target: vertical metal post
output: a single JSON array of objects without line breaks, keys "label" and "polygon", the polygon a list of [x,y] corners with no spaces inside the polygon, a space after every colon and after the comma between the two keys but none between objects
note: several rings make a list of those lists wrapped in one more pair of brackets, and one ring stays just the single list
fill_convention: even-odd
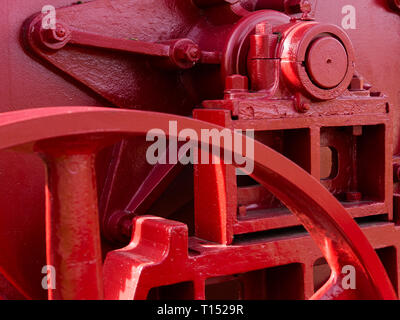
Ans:
[{"label": "vertical metal post", "polygon": [[67,145],[54,142],[53,145],[42,147],[41,152],[47,167],[46,192],[46,238],[47,264],[53,266],[56,272],[55,288],[49,288],[49,299],[65,299],[69,300],[82,299],[103,299],[102,265],[98,210],[95,169],[94,167],[95,153],[93,148],[75,148]]}]

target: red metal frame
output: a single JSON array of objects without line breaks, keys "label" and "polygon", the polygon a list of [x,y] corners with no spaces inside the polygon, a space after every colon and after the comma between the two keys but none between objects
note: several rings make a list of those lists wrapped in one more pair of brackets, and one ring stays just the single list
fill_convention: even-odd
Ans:
[{"label": "red metal frame", "polygon": [[[50,299],[110,298],[137,299],[172,297],[201,299],[215,297],[260,298],[396,298],[384,269],[398,293],[398,269],[399,180],[399,153],[398,78],[400,44],[394,31],[400,25],[398,1],[352,0],[356,24],[344,30],[339,29],[349,4],[341,1],[281,0],[134,0],[94,1],[72,5],[68,0],[53,0],[57,10],[57,29],[42,30],[41,1],[6,0],[0,11],[5,18],[0,24],[5,44],[0,50],[0,112],[0,149],[18,146],[19,152],[0,151],[0,202],[5,204],[0,216],[0,298],[45,298],[48,292]],[[237,177],[232,165],[195,165],[194,169],[180,165],[149,165],[144,156],[147,146],[142,137],[151,127],[165,128],[168,120],[177,120],[181,128],[205,128],[254,129],[257,148],[254,158],[256,169],[253,176]],[[341,280],[341,269],[347,263],[357,268],[357,290],[329,293]],[[47,292],[40,287],[43,264],[56,266],[58,288]],[[76,107],[80,105],[107,106],[164,112],[164,114]],[[326,280],[322,252],[334,273],[326,286],[313,295]],[[12,113],[6,111],[66,104],[70,107],[43,108]],[[47,179],[43,174],[43,165],[34,153],[39,153],[46,163]],[[301,229],[301,224],[306,225],[317,245]],[[363,236],[353,219],[357,220],[367,238]],[[370,246],[377,250],[381,264]]]},{"label": "red metal frame", "polygon": [[[98,145],[100,135],[109,144],[117,136],[129,134],[144,134],[155,126],[167,133],[171,119],[177,121],[179,128],[191,128],[201,136],[201,129],[223,129],[208,123],[175,116],[145,112],[75,107],[72,112],[70,108],[38,109],[5,114],[0,121],[0,135],[9,137],[0,147],[9,148],[23,145],[25,150],[37,150],[45,155],[48,170],[47,191],[47,232],[48,260],[58,269],[57,278],[61,285],[50,291],[49,298],[101,298],[100,259],[96,192],[92,156]],[[373,298],[394,299],[396,295],[383,267],[368,241],[357,225],[340,204],[318,181],[285,157],[261,143],[255,142],[254,162],[255,168],[252,176],[287,205],[300,220],[316,242],[332,269],[332,276],[325,286],[316,293],[314,298]],[[195,288],[200,286],[195,297],[200,298],[204,279],[202,273],[191,269],[202,268],[201,258],[211,264],[219,263],[217,257],[226,262],[225,254],[219,253],[211,259],[198,247],[199,256],[188,257],[188,241],[186,228],[183,224],[170,221],[144,217],[136,219],[132,242],[127,248],[108,253],[105,263],[105,294],[107,298],[145,298],[152,285],[165,285],[184,280],[194,280]],[[257,267],[256,261],[260,259],[251,242],[247,246],[242,243],[243,253],[236,247],[225,247],[228,252],[235,249],[235,254],[241,254],[245,266],[242,272]],[[341,286],[342,266],[352,264],[357,270],[358,290],[343,290]],[[59,138],[78,134],[71,145],[59,144]],[[94,133],[95,143],[83,143],[80,134],[90,135]],[[80,246],[73,245],[71,253],[67,247],[73,242],[82,240],[87,245],[83,251]],[[204,270],[219,270],[209,266]],[[157,277],[152,276],[152,272],[157,272]],[[29,136],[25,128],[30,128]],[[126,283],[131,278],[133,283]]]}]

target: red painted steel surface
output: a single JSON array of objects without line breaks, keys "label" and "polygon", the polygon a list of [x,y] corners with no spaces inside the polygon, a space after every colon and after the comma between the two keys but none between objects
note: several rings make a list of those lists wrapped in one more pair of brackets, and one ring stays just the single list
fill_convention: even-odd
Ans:
[{"label": "red painted steel surface", "polygon": [[[5,0],[1,7],[0,88],[0,149],[22,145],[18,151],[0,151],[0,298],[56,299],[147,298],[243,298],[247,299],[306,298],[394,298],[399,289],[398,233],[399,213],[399,77],[400,31],[399,2],[394,0],[345,0],[331,1],[301,0],[113,0],[100,0],[72,3],[66,0],[42,1]],[[151,128],[168,128],[168,121],[176,119],[180,128],[206,129],[217,125],[232,129],[254,129],[257,142],[254,158],[256,169],[251,176],[237,176],[233,165],[150,165],[144,156],[149,145],[142,136]],[[357,290],[341,291],[342,267],[346,265],[353,265],[357,272]],[[51,4],[56,8],[56,30],[43,30],[41,7]],[[41,286],[45,264],[55,266],[57,289],[45,291]],[[143,111],[82,108],[78,105],[113,107]],[[333,271],[327,283],[327,262]],[[40,152],[46,166],[31,151]],[[34,149],[25,143],[37,142]],[[299,227],[303,223],[310,235]]]},{"label": "red painted steel surface", "polygon": [[[0,133],[7,138],[1,148],[11,148],[23,145],[25,150],[36,150],[44,154],[48,169],[47,192],[48,209],[46,217],[50,239],[46,242],[57,247],[48,246],[49,262],[58,269],[61,285],[50,291],[49,298],[84,299],[102,298],[101,276],[99,262],[100,256],[98,230],[97,200],[93,193],[96,189],[93,184],[93,158],[89,156],[93,151],[93,144],[99,145],[98,140],[88,146],[86,141],[82,143],[82,134],[100,136],[109,144],[108,135],[144,134],[155,126],[168,133],[169,121],[176,120],[181,128],[192,128],[201,137],[201,130],[219,128],[204,122],[153,113],[76,107],[73,111],[67,108],[27,110],[4,115]],[[342,298],[395,299],[395,293],[381,263],[369,243],[356,224],[341,205],[321,184],[296,165],[268,147],[255,141],[254,157],[255,169],[251,176],[282,200],[300,220],[313,237],[332,269],[332,276],[324,287],[315,294],[315,298]],[[190,268],[201,268],[201,261],[186,262],[188,241],[186,228],[183,224],[154,217],[136,219],[134,238],[129,246],[106,256],[104,278],[106,282],[105,294],[110,298],[146,298],[149,290],[154,287],[189,279],[205,272],[194,271]],[[357,273],[358,290],[344,290],[340,287],[342,267],[351,263],[355,266]],[[241,257],[253,257],[250,244],[244,249],[247,253],[236,250]],[[56,137],[76,135],[76,139],[62,143]],[[145,266],[151,267],[153,264],[161,269],[152,274],[147,272]],[[159,261],[167,252],[173,256],[165,258],[167,266],[161,266]],[[77,240],[84,241],[87,236],[93,237],[81,245],[72,243]],[[207,261],[218,264],[218,257],[211,259],[203,256]],[[204,287],[200,279],[190,279],[197,285]],[[215,267],[209,266],[204,269],[215,272]],[[196,298],[205,297],[199,289]],[[135,284],[125,282],[132,277]],[[57,231],[55,240],[52,231]],[[153,256],[154,264],[148,261]],[[83,214],[84,218],[74,220]],[[30,128],[29,136],[25,128]],[[132,290],[126,292],[125,286]]]},{"label": "red painted steel surface", "polygon": [[54,266],[56,273],[56,289],[49,288],[49,299],[99,299],[103,298],[101,249],[98,213],[95,168],[95,158],[96,142],[88,141],[86,145],[80,141],[67,142],[45,142],[38,146],[47,167],[46,196],[46,223],[47,265]]}]

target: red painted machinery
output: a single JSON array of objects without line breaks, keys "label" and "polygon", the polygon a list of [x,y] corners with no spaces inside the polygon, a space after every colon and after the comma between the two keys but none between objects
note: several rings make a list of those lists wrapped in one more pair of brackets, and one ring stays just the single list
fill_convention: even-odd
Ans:
[{"label": "red painted machinery", "polygon": [[[400,212],[399,102],[400,60],[400,1],[394,0],[143,0],[43,1],[4,0],[1,9],[0,92],[0,299],[396,299],[399,288]],[[200,138],[202,130],[229,130],[243,145],[251,141],[237,130],[254,130],[254,152],[245,156],[254,163],[254,170],[245,175],[238,174],[238,163],[151,164],[145,158],[150,143],[145,135],[156,127],[176,139],[179,134],[169,131],[172,121],[179,130],[192,129]],[[217,147],[219,141],[198,139],[203,145]],[[231,146],[223,146],[224,152],[238,152]],[[171,141],[166,151],[171,158],[173,147]]]}]

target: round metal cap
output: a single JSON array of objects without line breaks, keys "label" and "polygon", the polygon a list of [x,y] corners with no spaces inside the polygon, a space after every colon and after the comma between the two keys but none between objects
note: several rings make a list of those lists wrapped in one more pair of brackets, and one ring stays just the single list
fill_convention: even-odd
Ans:
[{"label": "round metal cap", "polygon": [[348,66],[348,58],[346,50],[340,41],[333,37],[329,36],[324,36],[313,41],[309,48],[305,63],[307,71],[312,81],[318,86],[325,89],[330,89],[339,85],[343,80],[346,75]]}]

